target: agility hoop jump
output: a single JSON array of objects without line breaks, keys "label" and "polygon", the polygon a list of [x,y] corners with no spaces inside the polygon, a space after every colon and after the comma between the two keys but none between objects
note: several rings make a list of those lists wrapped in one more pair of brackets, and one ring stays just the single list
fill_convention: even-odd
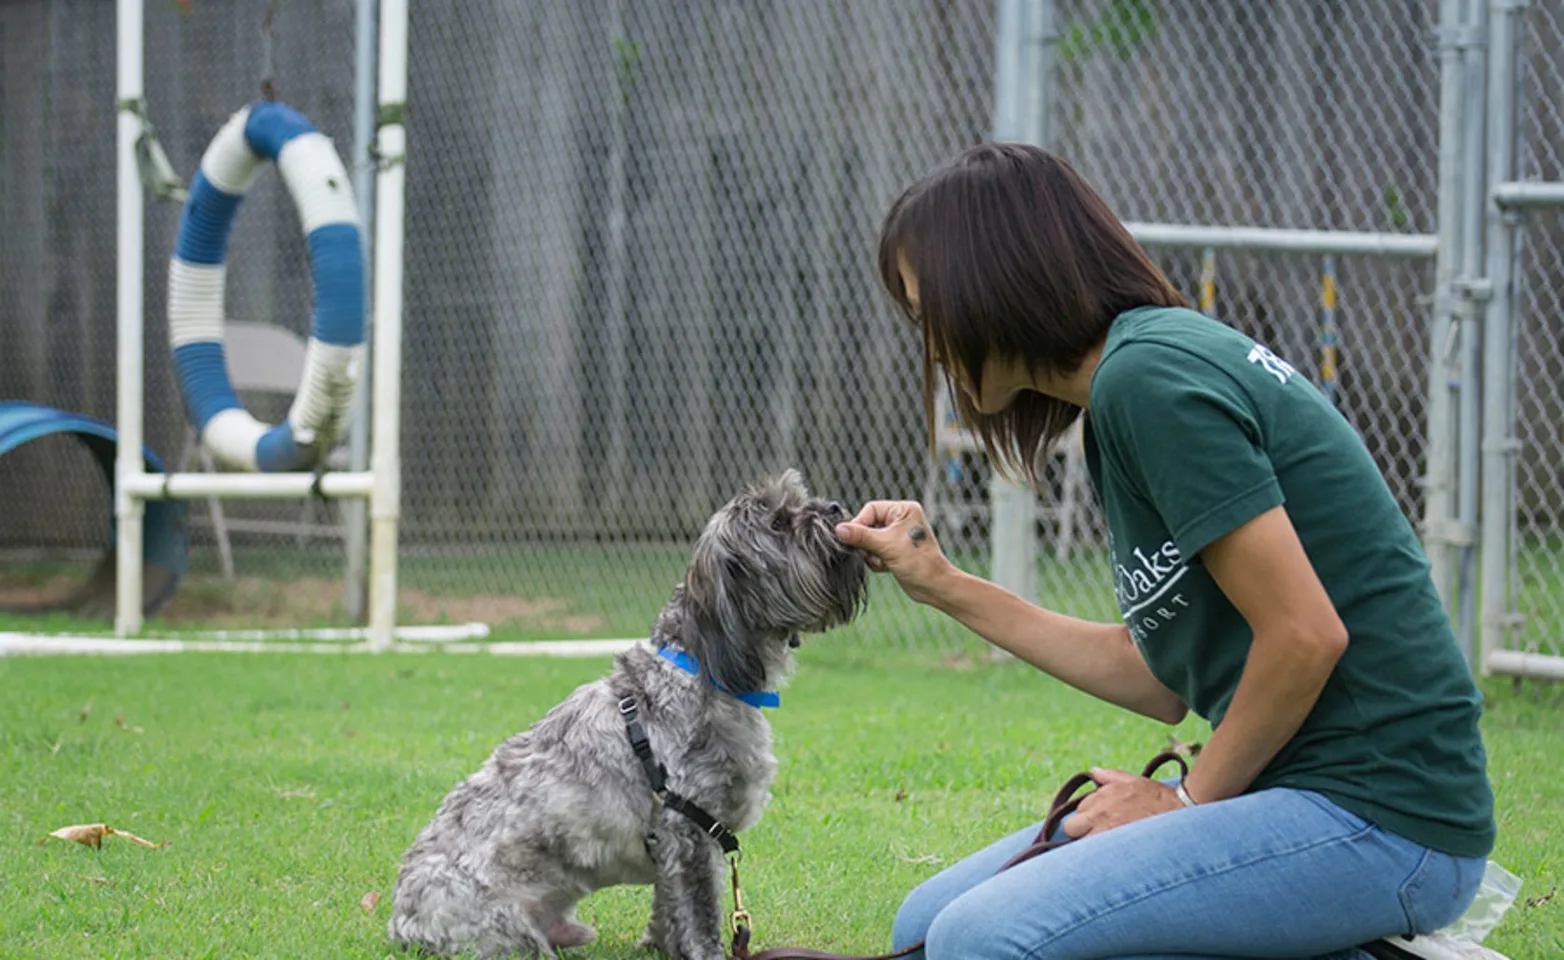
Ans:
[{"label": "agility hoop jump", "polygon": [[[374,166],[355,164],[355,184],[326,138],[298,111],[267,98],[232,115],[208,146],[185,202],[168,284],[169,330],[181,396],[203,447],[224,472],[154,473],[144,465],[144,184],[140,159],[147,134],[143,52],[144,0],[116,0],[117,208],[117,372],[115,494],[117,575],[114,634],[124,638],[141,633],[143,580],[142,556],[151,503],[202,498],[295,499],[314,497],[368,500],[369,530],[366,650],[386,650],[397,640],[398,534],[401,516],[400,407],[402,346],[407,0],[381,0],[377,10],[360,5],[359,32],[378,39],[379,57],[358,63],[356,143]],[[309,245],[315,295],[312,329],[299,389],[283,425],[263,425],[242,408],[228,374],[223,345],[225,268],[230,228],[244,193],[266,163],[275,163],[287,184]],[[370,381],[368,469],[323,470],[324,457],[344,428],[361,374]],[[362,222],[374,222],[372,296],[367,298]],[[366,301],[372,305],[372,350],[366,350]],[[373,210],[360,210],[354,195],[373,193]]]},{"label": "agility hoop jump", "polygon": [[[176,372],[186,410],[203,446],[220,465],[236,471],[275,473],[315,469],[342,433],[365,358],[365,303],[363,249],[357,204],[347,171],[329,140],[295,109],[277,102],[260,102],[235,113],[210,142],[188,194],[169,272],[168,321]],[[267,162],[275,163],[290,192],[308,242],[316,298],[302,381],[285,422],[276,426],[261,423],[241,405],[227,373],[224,349],[224,303],[228,238],[243,197]]]}]

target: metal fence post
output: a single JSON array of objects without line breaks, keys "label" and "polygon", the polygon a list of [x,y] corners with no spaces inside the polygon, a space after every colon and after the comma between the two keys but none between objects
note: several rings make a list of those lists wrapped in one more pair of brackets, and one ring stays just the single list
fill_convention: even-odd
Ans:
[{"label": "metal fence post", "polygon": [[1462,132],[1465,115],[1462,0],[1440,0],[1438,32],[1440,75],[1437,217],[1438,236],[1429,345],[1426,469],[1423,535],[1436,587],[1449,610],[1453,599],[1454,546],[1449,525],[1453,517],[1456,478],[1455,437],[1452,396],[1454,321],[1460,310],[1453,288],[1461,267],[1461,239]]},{"label": "metal fence post", "polygon": [[1486,0],[1467,0],[1466,13],[1467,35],[1463,52],[1465,109],[1462,133],[1461,274],[1455,286],[1460,299],[1458,317],[1457,418],[1457,494],[1456,523],[1461,535],[1456,575],[1457,639],[1469,665],[1477,666],[1476,587],[1478,505],[1481,423],[1481,358],[1482,312],[1491,288],[1485,277],[1484,249],[1487,194],[1486,163]]},{"label": "metal fence post", "polygon": [[[994,134],[996,140],[1020,141],[1047,147],[1049,138],[1054,22],[1053,0],[998,0]],[[1028,601],[1036,601],[1036,495],[1029,487],[995,476],[990,484],[990,575],[993,581]]]},{"label": "metal fence post", "polygon": [[1488,140],[1487,273],[1492,292],[1486,308],[1483,336],[1481,515],[1481,659],[1507,646],[1508,632],[1514,622],[1509,593],[1509,539],[1513,501],[1513,458],[1517,445],[1513,435],[1511,336],[1514,297],[1513,254],[1518,213],[1501,206],[1492,195],[1493,185],[1513,179],[1517,70],[1516,63],[1519,11],[1527,5],[1526,0],[1490,0],[1487,111],[1491,124]]}]

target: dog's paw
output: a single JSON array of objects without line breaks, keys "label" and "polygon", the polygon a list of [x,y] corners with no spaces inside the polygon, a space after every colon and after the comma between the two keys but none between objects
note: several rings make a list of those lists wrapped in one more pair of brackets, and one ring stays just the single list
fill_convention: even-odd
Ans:
[{"label": "dog's paw", "polygon": [[566,919],[559,922],[548,931],[548,938],[552,947],[573,947],[584,946],[594,941],[598,935],[592,926]]}]

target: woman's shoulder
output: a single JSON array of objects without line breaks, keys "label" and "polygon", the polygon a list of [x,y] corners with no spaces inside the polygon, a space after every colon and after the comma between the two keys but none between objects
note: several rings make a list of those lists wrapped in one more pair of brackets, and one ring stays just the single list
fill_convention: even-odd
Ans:
[{"label": "woman's shoulder", "polygon": [[1285,385],[1294,379],[1297,372],[1289,363],[1241,331],[1189,308],[1143,308],[1122,313],[1111,327],[1091,383],[1092,400],[1132,396],[1144,401],[1168,392],[1211,391],[1243,398],[1273,380]]},{"label": "woman's shoulder", "polygon": [[1154,354],[1158,349],[1199,357],[1218,345],[1237,350],[1252,341],[1240,331],[1207,315],[1186,307],[1143,307],[1121,313],[1112,323],[1105,343],[1104,358],[1131,344],[1152,348],[1147,351],[1136,351]]},{"label": "woman's shoulder", "polygon": [[1115,321],[1106,340],[1090,385],[1093,401],[1110,396],[1134,396],[1143,398],[1163,391],[1184,389],[1214,379],[1226,379],[1225,367],[1244,363],[1251,341],[1236,330],[1195,311],[1184,308],[1143,308],[1122,314]]}]

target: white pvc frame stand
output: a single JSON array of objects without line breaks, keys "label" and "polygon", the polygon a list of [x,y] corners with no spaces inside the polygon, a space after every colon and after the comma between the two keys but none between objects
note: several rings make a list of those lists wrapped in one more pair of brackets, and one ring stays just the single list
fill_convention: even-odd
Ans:
[{"label": "white pvc frame stand", "polygon": [[126,638],[142,631],[143,521],[146,500],[208,498],[302,499],[313,496],[368,499],[370,516],[368,651],[388,650],[396,640],[397,553],[400,512],[400,389],[402,326],[405,135],[402,119],[405,100],[407,52],[407,0],[380,0],[380,38],[372,299],[372,448],[369,469],[325,474],[319,481],[310,473],[148,475],[141,459],[144,434],[144,198],[134,150],[142,127],[144,91],[143,45],[144,0],[117,0],[117,280],[118,362],[115,512],[117,523],[117,590],[115,635]]}]

